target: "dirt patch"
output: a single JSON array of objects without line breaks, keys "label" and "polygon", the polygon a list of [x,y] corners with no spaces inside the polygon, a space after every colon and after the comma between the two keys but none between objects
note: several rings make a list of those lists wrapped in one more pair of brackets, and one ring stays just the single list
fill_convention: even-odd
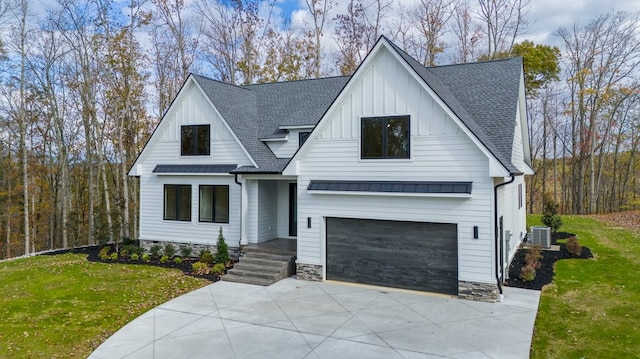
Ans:
[{"label": "dirt patch", "polygon": [[595,218],[614,225],[640,232],[640,211],[627,211],[625,212],[619,212],[606,214],[596,215],[592,216]]}]

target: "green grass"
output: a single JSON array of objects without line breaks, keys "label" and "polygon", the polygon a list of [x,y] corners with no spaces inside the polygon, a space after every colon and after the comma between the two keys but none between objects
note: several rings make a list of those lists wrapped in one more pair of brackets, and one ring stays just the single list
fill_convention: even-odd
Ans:
[{"label": "green grass", "polygon": [[85,358],[101,343],[125,324],[146,311],[170,299],[207,284],[209,282],[183,275],[181,271],[148,266],[98,263],[87,262],[86,255],[72,254],[50,256],[40,256],[0,263],[0,358]]},{"label": "green grass", "polygon": [[[627,358],[640,356],[640,285],[640,233],[616,227],[589,217],[579,216],[562,216],[564,224],[560,230],[576,234],[581,244],[590,248],[595,258],[589,260],[579,259],[562,260],[556,263],[556,274],[553,283],[543,289],[532,343],[531,358]],[[529,216],[529,225],[539,225],[540,216]]]}]

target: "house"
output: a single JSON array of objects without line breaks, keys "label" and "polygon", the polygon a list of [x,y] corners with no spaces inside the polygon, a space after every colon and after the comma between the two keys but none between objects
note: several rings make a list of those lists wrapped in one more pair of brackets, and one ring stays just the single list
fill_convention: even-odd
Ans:
[{"label": "house", "polygon": [[297,277],[308,280],[335,280],[430,291],[489,301],[499,300],[506,270],[526,232],[524,175],[532,174],[526,115],[522,60],[518,58],[425,68],[390,41],[382,36],[352,76],[241,86],[234,86],[191,74],[129,172],[140,179],[140,240],[144,243],[171,241],[195,244],[214,244],[220,226],[231,247],[279,238],[297,238]]}]

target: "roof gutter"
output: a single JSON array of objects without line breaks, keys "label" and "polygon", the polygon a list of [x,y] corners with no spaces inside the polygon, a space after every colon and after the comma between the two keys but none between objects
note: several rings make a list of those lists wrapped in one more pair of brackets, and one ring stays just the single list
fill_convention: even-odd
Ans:
[{"label": "roof gutter", "polygon": [[498,184],[494,186],[494,212],[495,246],[494,245],[496,259],[495,266],[495,270],[496,280],[499,291],[499,301],[502,302],[503,300],[503,292],[502,283],[504,267],[503,262],[503,249],[500,245],[500,251],[498,250],[499,240],[498,210],[498,189],[503,186],[513,183],[515,180],[515,175],[517,174],[512,173],[509,181]]}]

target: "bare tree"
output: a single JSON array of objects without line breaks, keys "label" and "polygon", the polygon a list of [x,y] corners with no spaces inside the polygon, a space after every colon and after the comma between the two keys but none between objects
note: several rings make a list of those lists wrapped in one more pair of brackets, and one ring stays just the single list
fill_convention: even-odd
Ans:
[{"label": "bare tree", "polygon": [[425,66],[434,66],[436,63],[436,56],[444,52],[446,44],[443,38],[445,32],[447,28],[446,26],[453,13],[455,0],[420,0],[420,2],[409,8],[409,18],[418,34],[410,53]]},{"label": "bare tree", "polygon": [[313,37],[314,41],[313,45],[315,50],[313,58],[314,62],[314,76],[317,78],[321,77],[322,46],[321,41],[324,35],[325,27],[327,26],[329,18],[329,12],[332,8],[332,4],[330,0],[304,0],[313,19],[313,27],[309,35]]},{"label": "bare tree", "polygon": [[480,20],[484,25],[483,30],[485,37],[487,48],[486,56],[493,59],[498,52],[509,52],[513,46],[517,36],[526,33],[530,27],[527,17],[531,0],[478,0],[479,8],[477,15]]},{"label": "bare tree", "polygon": [[454,62],[461,63],[466,63],[475,60],[478,56],[478,45],[481,41],[483,37],[480,25],[475,21],[468,1],[458,1],[454,8],[450,25],[452,31],[455,35],[457,39],[457,51],[453,58]]},{"label": "bare tree", "polygon": [[239,31],[236,25],[239,21],[238,16],[238,12],[233,8],[224,4],[220,1],[201,0],[196,3],[195,9],[201,18],[202,23],[202,49],[205,60],[212,66],[215,73],[215,77],[226,83],[236,84],[237,65],[240,57],[239,41],[240,37]]}]

